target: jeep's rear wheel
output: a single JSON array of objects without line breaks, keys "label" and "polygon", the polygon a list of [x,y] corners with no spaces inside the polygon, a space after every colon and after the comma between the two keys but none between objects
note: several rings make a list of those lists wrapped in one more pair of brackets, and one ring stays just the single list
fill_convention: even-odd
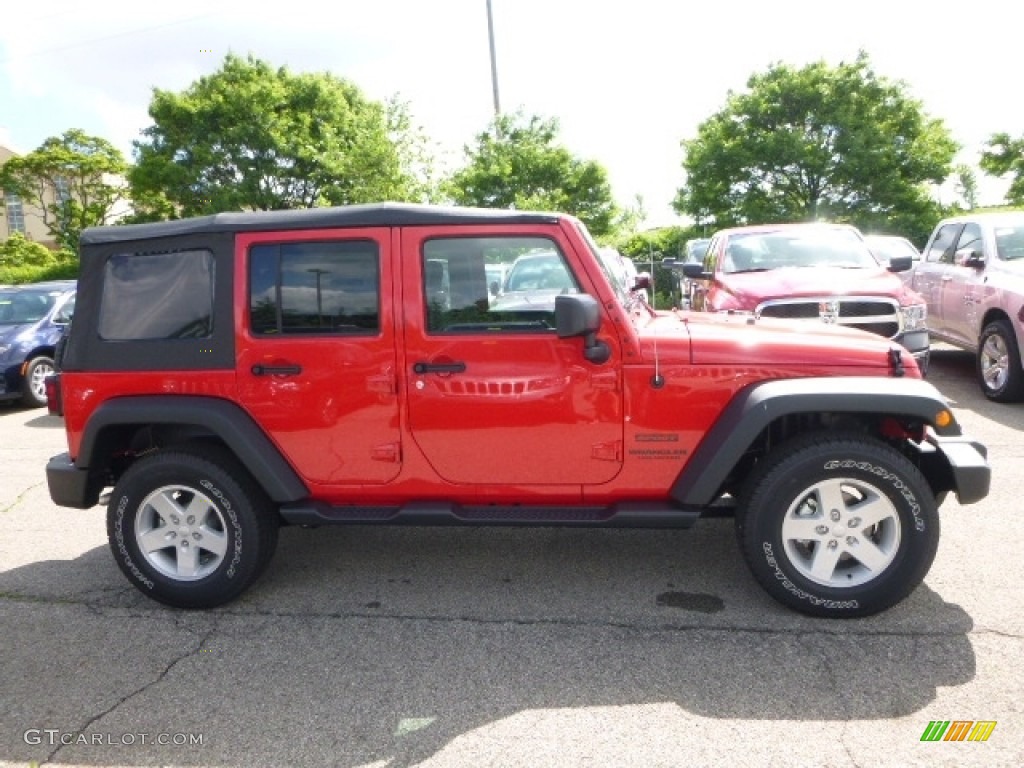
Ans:
[{"label": "jeep's rear wheel", "polygon": [[115,488],[108,507],[108,536],[117,564],[133,584],[145,594],[168,605],[184,608],[208,608],[233,600],[259,576],[277,544],[277,522],[266,495],[230,457],[208,448],[192,451],[160,452],[140,459],[125,472]]},{"label": "jeep's rear wheel", "polygon": [[983,330],[979,340],[977,360],[977,372],[980,385],[984,394],[990,399],[997,402],[1016,402],[1024,397],[1024,370],[1022,370],[1020,352],[1013,329],[1005,320],[1000,319],[988,324]]},{"label": "jeep's rear wheel", "polygon": [[810,615],[830,617],[857,617],[877,613],[899,602],[921,583],[933,562],[940,534],[936,500],[921,472],[903,456],[884,443],[862,435],[815,435],[798,441],[768,459],[742,491],[737,514],[737,535],[745,557],[759,584],[783,604]]},{"label": "jeep's rear wheel", "polygon": [[54,361],[48,357],[41,356],[34,358],[27,363],[23,380],[22,401],[24,405],[32,407],[41,407],[47,404],[45,381],[47,377],[55,372]]}]

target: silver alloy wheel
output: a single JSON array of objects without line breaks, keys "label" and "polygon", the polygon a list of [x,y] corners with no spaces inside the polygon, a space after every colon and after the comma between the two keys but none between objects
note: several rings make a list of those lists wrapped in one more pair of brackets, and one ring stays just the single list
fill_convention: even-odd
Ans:
[{"label": "silver alloy wheel", "polygon": [[1010,372],[1009,365],[1009,351],[1006,340],[998,333],[993,333],[986,338],[982,347],[979,352],[979,361],[982,381],[987,389],[994,392],[1001,390],[1006,384]]},{"label": "silver alloy wheel", "polygon": [[48,376],[55,373],[55,369],[53,365],[47,361],[43,360],[39,360],[33,365],[30,375],[28,385],[33,396],[39,401],[46,402],[46,392],[45,381]]},{"label": "silver alloy wheel", "polygon": [[831,478],[806,489],[788,509],[782,524],[783,545],[793,567],[805,578],[827,587],[844,588],[858,586],[874,580],[891,564],[899,549],[901,538],[900,520],[896,508],[888,497],[871,484],[853,478]]},{"label": "silver alloy wheel", "polygon": [[143,500],[135,520],[134,531],[138,548],[149,564],[162,574],[178,581],[194,581],[204,578],[217,569],[224,559],[228,544],[226,521],[220,509],[205,495],[196,489],[179,485],[159,487]]}]

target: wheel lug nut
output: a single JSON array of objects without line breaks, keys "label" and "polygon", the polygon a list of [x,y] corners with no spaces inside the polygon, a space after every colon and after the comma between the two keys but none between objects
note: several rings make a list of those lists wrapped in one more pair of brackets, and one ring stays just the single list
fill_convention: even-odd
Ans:
[{"label": "wheel lug nut", "polygon": [[858,542],[855,536],[848,536],[847,538],[846,536],[846,541],[849,546],[855,546]]},{"label": "wheel lug nut", "polygon": [[838,545],[837,541],[833,539],[829,541],[827,545],[828,549],[832,550],[836,549]]},{"label": "wheel lug nut", "polygon": [[189,542],[186,540],[182,540],[181,545],[182,549],[187,549],[189,546]]},{"label": "wheel lug nut", "polygon": [[177,533],[173,531],[169,531],[171,532],[168,532],[168,537],[169,539],[173,539],[177,538]]},{"label": "wheel lug nut", "polygon": [[840,511],[836,509],[832,509],[830,513],[830,517],[832,521],[837,522],[840,520],[841,516]]},{"label": "wheel lug nut", "polygon": [[200,533],[196,532],[195,531],[192,535],[193,539],[197,540],[197,541],[201,540],[202,537]]},{"label": "wheel lug nut", "polygon": [[861,524],[861,519],[858,517],[852,517],[848,522],[848,526],[851,528],[858,528]]},{"label": "wheel lug nut", "polygon": [[818,525],[814,530],[819,534],[824,535],[829,532],[829,528],[824,525]]},{"label": "wheel lug nut", "polygon": [[190,515],[187,519],[187,523],[190,525],[194,524],[195,520],[195,516]]},{"label": "wheel lug nut", "polygon": [[172,523],[176,525],[180,524],[180,519],[176,516],[171,516]]}]

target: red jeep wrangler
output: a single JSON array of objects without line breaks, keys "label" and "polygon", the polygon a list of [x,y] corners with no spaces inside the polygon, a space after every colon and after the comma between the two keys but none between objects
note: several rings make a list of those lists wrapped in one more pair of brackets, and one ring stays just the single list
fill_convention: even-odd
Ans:
[{"label": "red jeep wrangler", "polygon": [[[178,607],[210,607],[232,600],[256,579],[274,552],[279,524],[424,524],[688,527],[707,511],[734,510],[739,542],[756,578],[769,593],[795,609],[820,616],[861,616],[892,606],[921,583],[935,555],[939,535],[938,504],[950,490],[967,504],[987,494],[990,474],[983,447],[963,436],[946,403],[897,343],[864,333],[824,326],[819,332],[746,318],[652,311],[618,276],[578,219],[555,214],[384,204],[284,212],[223,214],[195,219],[85,231],[77,312],[49,387],[51,408],[65,417],[69,449],[46,467],[51,497],[60,505],[89,509],[113,485],[106,514],[110,546],[127,578],[148,596]],[[524,280],[509,300],[489,284],[487,273],[504,272],[538,253],[536,283]]]}]

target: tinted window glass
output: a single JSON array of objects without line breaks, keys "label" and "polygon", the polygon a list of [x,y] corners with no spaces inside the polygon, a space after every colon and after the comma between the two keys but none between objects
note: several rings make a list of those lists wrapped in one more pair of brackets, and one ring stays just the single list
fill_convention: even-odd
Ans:
[{"label": "tinted window glass", "polygon": [[975,250],[980,256],[984,252],[982,240],[982,232],[980,226],[974,223],[968,223],[965,227],[958,240],[956,251]]},{"label": "tinted window glass", "polygon": [[[432,332],[521,332],[553,330],[555,296],[562,294],[579,292],[579,285],[553,240],[536,237],[499,237],[433,239],[425,243],[422,255],[428,330]],[[498,266],[505,277],[498,291],[487,278],[488,267],[493,274]]]},{"label": "tinted window glass", "polygon": [[953,252],[951,247],[953,243],[960,226],[959,224],[947,224],[941,228],[929,247],[925,256],[925,260],[930,263],[943,262],[952,263]]},{"label": "tinted window glass", "polygon": [[110,257],[106,263],[98,331],[101,338],[114,341],[195,338],[209,337],[212,332],[214,265],[212,252],[204,250],[152,254],[118,254]]},{"label": "tinted window glass", "polygon": [[250,323],[255,334],[335,334],[375,332],[379,330],[379,251],[376,243],[369,241],[344,241],[276,244],[255,246],[250,253]]}]

